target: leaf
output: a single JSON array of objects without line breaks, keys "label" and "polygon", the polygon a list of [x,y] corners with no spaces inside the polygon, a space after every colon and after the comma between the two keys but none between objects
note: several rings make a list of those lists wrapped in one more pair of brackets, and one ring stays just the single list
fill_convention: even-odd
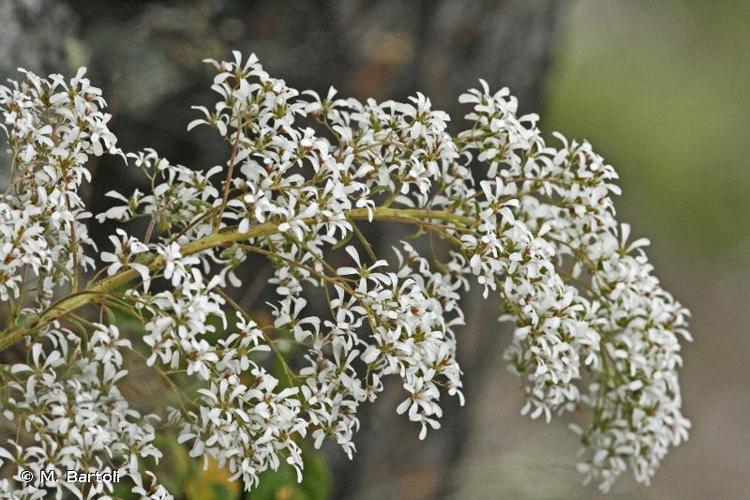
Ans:
[{"label": "leaf", "polygon": [[28,328],[38,320],[39,316],[36,314],[31,313],[31,314],[22,313],[16,318],[15,323],[18,327],[24,328]]},{"label": "leaf", "polygon": [[329,469],[322,454],[317,452],[310,452],[303,455],[304,471],[304,479],[302,485],[302,489],[306,492],[307,496],[310,500],[324,500],[328,499],[331,493],[330,489],[331,481],[331,474]]},{"label": "leaf", "polygon": [[191,500],[233,500],[237,498],[241,490],[241,482],[238,480],[230,481],[231,473],[226,469],[219,466],[217,461],[208,457],[208,468],[204,470],[202,466],[202,460],[195,464],[197,469],[193,475],[186,481],[184,490],[186,499]]},{"label": "leaf", "polygon": [[330,472],[321,452],[306,449],[303,450],[304,478],[302,483],[297,483],[296,474],[293,468],[287,464],[282,464],[277,471],[269,470],[260,475],[260,484],[249,493],[252,500],[327,500],[330,495],[330,487],[331,481]]}]

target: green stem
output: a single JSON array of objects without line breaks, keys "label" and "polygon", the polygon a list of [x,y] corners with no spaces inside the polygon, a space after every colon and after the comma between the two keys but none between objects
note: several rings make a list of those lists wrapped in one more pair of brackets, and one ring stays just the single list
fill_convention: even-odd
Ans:
[{"label": "green stem", "polygon": [[[108,294],[139,278],[139,273],[131,267],[112,276],[99,280],[87,288],[62,299],[48,309],[33,321],[28,324],[12,326],[0,333],[0,352],[24,338],[55,322],[62,317],[92,302],[95,297]],[[449,212],[424,209],[406,209],[377,207],[372,209],[372,220],[421,225],[430,220],[440,220],[466,226],[471,225],[475,222],[473,218],[457,215]],[[261,236],[265,236],[279,232],[275,223],[263,223],[255,226],[243,233],[234,228],[214,233],[182,246],[180,253],[184,256],[195,254],[212,248],[225,247],[234,243]],[[153,271],[162,267],[163,259],[160,255],[152,253],[144,257],[143,264]],[[349,210],[345,215],[354,219],[365,220],[369,219],[368,209],[363,208]]]}]

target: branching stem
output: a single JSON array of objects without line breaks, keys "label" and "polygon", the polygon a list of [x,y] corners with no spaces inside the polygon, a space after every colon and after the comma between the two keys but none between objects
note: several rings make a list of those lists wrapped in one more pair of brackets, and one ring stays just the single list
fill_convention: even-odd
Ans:
[{"label": "branching stem", "polygon": [[[27,336],[35,333],[70,313],[93,302],[96,297],[105,296],[139,278],[139,272],[131,268],[95,282],[86,289],[70,295],[60,300],[35,319],[27,324],[13,326],[0,333],[0,352]],[[419,225],[434,226],[429,220],[439,220],[456,224],[460,226],[471,226],[475,221],[471,218],[444,211],[424,209],[408,209],[377,207],[372,209],[372,220]],[[222,230],[181,246],[181,255],[192,255],[212,248],[225,247],[233,243],[279,232],[276,223],[264,223],[252,227],[246,232],[240,232],[235,229]],[[152,252],[144,257],[143,263],[152,271],[159,269],[165,264],[163,257]],[[366,220],[370,218],[367,208],[358,208],[347,211],[346,216],[353,219]]]}]

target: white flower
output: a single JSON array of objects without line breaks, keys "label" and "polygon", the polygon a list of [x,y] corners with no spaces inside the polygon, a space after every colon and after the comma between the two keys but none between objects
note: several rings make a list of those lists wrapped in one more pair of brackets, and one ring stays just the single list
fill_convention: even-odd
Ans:
[{"label": "white flower", "polygon": [[137,271],[140,275],[144,285],[144,289],[148,290],[150,283],[150,272],[148,267],[141,263],[133,262],[131,258],[140,253],[148,252],[148,247],[139,241],[134,237],[129,235],[123,230],[118,228],[116,231],[120,238],[113,235],[109,237],[114,247],[114,253],[106,252],[102,252],[100,256],[101,261],[110,265],[107,268],[107,275],[112,276],[123,267],[129,267]]}]

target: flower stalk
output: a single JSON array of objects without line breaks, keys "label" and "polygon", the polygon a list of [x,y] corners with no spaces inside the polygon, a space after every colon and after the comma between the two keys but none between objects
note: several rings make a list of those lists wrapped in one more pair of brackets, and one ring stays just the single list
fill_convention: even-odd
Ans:
[{"label": "flower stalk", "polygon": [[[110,294],[139,278],[139,273],[132,269],[126,269],[114,275],[90,284],[87,288],[59,300],[49,309],[33,320],[20,325],[16,325],[0,332],[0,351],[4,350],[36,331],[83,307],[96,301],[101,297]],[[425,209],[403,209],[383,207],[377,207],[372,210],[372,219],[376,221],[418,225],[431,220],[446,221],[465,226],[473,225],[473,219],[441,211]],[[180,253],[185,256],[192,255],[213,248],[219,248],[241,241],[278,232],[278,224],[268,223],[258,225],[245,232],[240,232],[235,229],[220,231],[181,246]],[[157,271],[164,265],[164,259],[157,254],[146,254],[142,259],[144,264],[152,271]],[[370,217],[367,209],[352,209],[345,216],[359,220],[366,220]]]}]

